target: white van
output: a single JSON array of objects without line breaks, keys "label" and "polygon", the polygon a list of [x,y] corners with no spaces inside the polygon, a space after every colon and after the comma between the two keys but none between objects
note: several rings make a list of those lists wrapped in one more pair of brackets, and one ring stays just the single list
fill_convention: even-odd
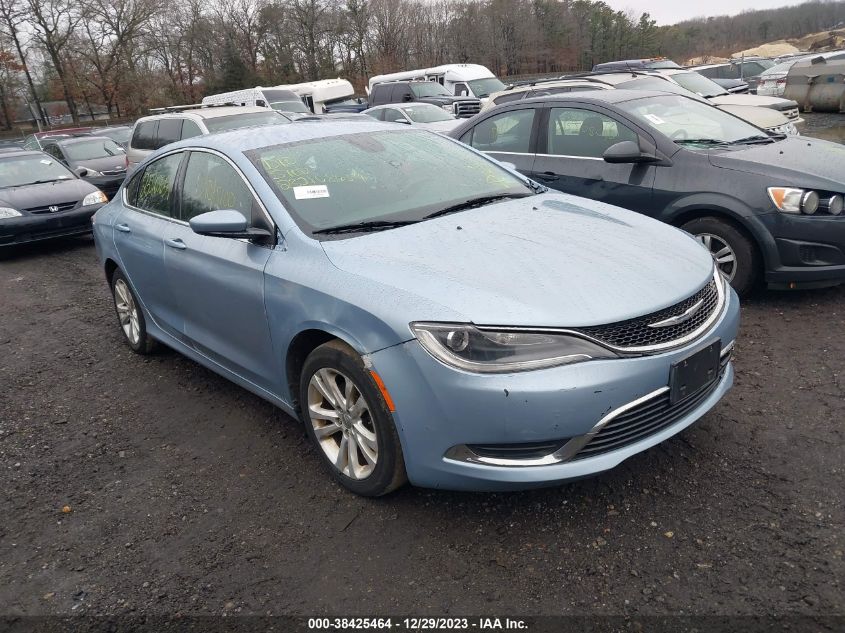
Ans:
[{"label": "white van", "polygon": [[482,65],[472,64],[447,64],[426,69],[399,72],[375,76],[370,79],[368,85],[368,95],[375,84],[398,81],[436,81],[446,88],[449,93],[459,97],[464,96],[479,98],[483,105],[492,93],[503,90],[505,86],[491,71]]},{"label": "white van", "polygon": [[345,79],[335,78],[302,83],[277,86],[273,89],[283,89],[295,93],[314,114],[324,114],[327,105],[344,101],[348,99],[354,95],[354,89],[351,83]]},{"label": "white van", "polygon": [[311,114],[309,110],[297,94],[282,87],[262,87],[258,87],[206,96],[202,100],[202,105],[229,105],[254,106],[270,108],[286,114],[303,115]]}]

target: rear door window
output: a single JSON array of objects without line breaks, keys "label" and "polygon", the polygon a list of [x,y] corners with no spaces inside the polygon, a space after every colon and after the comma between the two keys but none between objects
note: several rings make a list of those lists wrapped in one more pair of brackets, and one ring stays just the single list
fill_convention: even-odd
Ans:
[{"label": "rear door window", "polygon": [[174,217],[172,201],[173,186],[184,154],[179,152],[158,159],[148,165],[140,178],[135,204],[138,208],[167,217]]},{"label": "rear door window", "polygon": [[157,139],[157,149],[171,143],[178,141],[181,137],[182,125],[183,119],[179,118],[168,118],[159,120]]}]

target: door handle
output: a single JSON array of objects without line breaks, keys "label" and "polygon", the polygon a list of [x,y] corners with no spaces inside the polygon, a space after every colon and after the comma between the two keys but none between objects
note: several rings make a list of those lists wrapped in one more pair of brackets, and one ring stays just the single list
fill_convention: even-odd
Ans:
[{"label": "door handle", "polygon": [[127,233],[131,233],[131,229],[130,228],[127,224],[123,223],[124,224],[119,224],[115,225],[115,229],[121,232]]},{"label": "door handle", "polygon": [[546,182],[550,182],[558,180],[559,176],[553,172],[548,171],[538,174],[538,178]]},{"label": "door handle", "polygon": [[187,247],[185,243],[179,238],[175,238],[173,239],[166,239],[165,242],[168,246],[181,250],[185,250]]}]

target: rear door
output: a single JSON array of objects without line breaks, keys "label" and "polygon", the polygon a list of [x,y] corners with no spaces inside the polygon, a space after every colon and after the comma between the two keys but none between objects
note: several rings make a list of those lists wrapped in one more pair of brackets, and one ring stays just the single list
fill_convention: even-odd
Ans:
[{"label": "rear door", "polygon": [[239,171],[221,155],[204,151],[191,151],[184,172],[184,178],[178,193],[181,223],[169,225],[164,236],[164,257],[167,287],[180,304],[186,341],[206,357],[262,388],[278,393],[284,372],[273,350],[264,303],[264,268],[273,250],[273,241],[261,244],[242,239],[204,236],[193,233],[188,224],[189,219],[212,210],[233,209],[243,214],[253,226],[276,232],[269,217]]},{"label": "rear door", "polygon": [[488,116],[482,120],[459,139],[476,149],[486,153],[500,161],[512,163],[521,174],[530,175],[534,169],[537,125],[540,109],[529,106],[519,107]]},{"label": "rear door", "polygon": [[157,159],[133,176],[126,189],[126,203],[115,223],[114,239],[116,248],[122,263],[122,269],[151,318],[162,330],[178,339],[182,339],[183,319],[167,285],[161,281],[165,278],[163,235],[180,221],[174,214],[174,186],[184,153],[176,152]]},{"label": "rear door", "polygon": [[[647,213],[651,211],[652,192],[656,167],[646,164],[610,164],[603,160],[603,152],[614,144],[624,141],[632,141],[640,144],[640,131],[610,112],[591,108],[585,104],[545,107],[537,146],[538,150],[532,178],[560,191]],[[647,139],[653,145],[653,139]]]}]

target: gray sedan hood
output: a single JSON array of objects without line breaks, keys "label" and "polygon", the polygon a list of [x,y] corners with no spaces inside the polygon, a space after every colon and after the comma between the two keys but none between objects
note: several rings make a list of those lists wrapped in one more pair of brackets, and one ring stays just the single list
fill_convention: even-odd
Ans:
[{"label": "gray sedan hood", "polygon": [[545,194],[498,203],[391,230],[321,243],[328,257],[340,269],[422,298],[424,308],[416,320],[452,320],[456,317],[482,325],[557,327],[603,324],[640,316],[672,305],[694,294],[711,278],[713,267],[711,255],[687,234],[660,222],[619,208],[563,194]]}]

